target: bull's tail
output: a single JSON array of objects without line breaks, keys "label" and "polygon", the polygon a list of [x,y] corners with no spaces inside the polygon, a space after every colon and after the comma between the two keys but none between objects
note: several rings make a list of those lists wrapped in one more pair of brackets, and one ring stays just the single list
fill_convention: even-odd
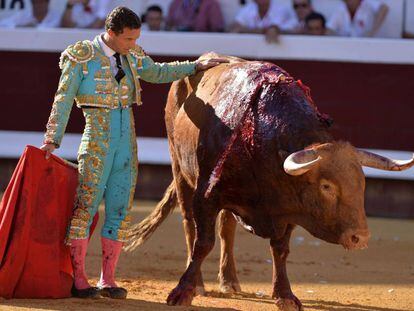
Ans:
[{"label": "bull's tail", "polygon": [[128,240],[125,244],[124,249],[126,251],[132,251],[136,248],[141,245],[147,240],[148,240],[155,231],[174,209],[178,203],[174,179],[165,192],[163,197],[151,214],[139,223],[133,226],[130,231]]}]

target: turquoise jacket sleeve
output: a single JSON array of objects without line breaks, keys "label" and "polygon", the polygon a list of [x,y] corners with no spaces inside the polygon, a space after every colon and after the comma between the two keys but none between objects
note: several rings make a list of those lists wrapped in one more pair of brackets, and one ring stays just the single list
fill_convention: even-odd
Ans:
[{"label": "turquoise jacket sleeve", "polygon": [[142,80],[152,83],[167,83],[184,78],[185,77],[194,74],[196,71],[196,63],[187,61],[183,62],[161,63],[154,62],[149,56],[143,56],[142,59],[142,68],[138,68],[138,73]]},{"label": "turquoise jacket sleeve", "polygon": [[47,144],[54,144],[57,148],[60,146],[68,121],[75,97],[78,91],[82,78],[82,69],[81,65],[66,58],[66,59],[63,63],[62,71],[57,91],[55,95],[50,116],[46,128],[44,143]]}]

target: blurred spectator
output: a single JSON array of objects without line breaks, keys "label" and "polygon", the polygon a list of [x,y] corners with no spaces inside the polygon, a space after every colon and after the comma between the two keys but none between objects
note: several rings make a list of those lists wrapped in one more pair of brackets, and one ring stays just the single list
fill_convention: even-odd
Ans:
[{"label": "blurred spectator", "polygon": [[23,1],[23,0],[18,3],[21,5],[16,5],[17,2],[10,2],[16,4],[9,8],[14,10],[11,15],[6,18],[0,20],[0,27],[37,27],[41,28],[54,27],[59,27],[60,25],[64,10],[65,10],[66,0],[31,0]]},{"label": "blurred spectator", "polygon": [[32,0],[33,11],[33,15],[35,19],[39,22],[41,22],[46,16],[48,12],[48,8],[49,2],[48,0]]},{"label": "blurred spectator", "polygon": [[115,0],[68,0],[67,3],[66,10],[63,17],[62,23],[62,27],[89,28],[103,28],[107,14],[116,6]]},{"label": "blurred spectator", "polygon": [[327,33],[326,24],[326,20],[324,16],[321,14],[316,12],[312,12],[312,13],[305,17],[305,33],[309,35],[319,35],[317,36],[326,35]]},{"label": "blurred spectator", "polygon": [[271,42],[276,42],[279,33],[280,11],[283,7],[279,6],[275,0],[255,0],[254,2],[248,3],[237,13],[234,24],[230,28],[230,32],[247,33],[263,33],[266,35],[266,39]]},{"label": "blurred spectator", "polygon": [[[224,22],[224,30],[228,30],[233,23],[234,21],[236,11],[237,13],[246,3],[246,1],[240,0],[217,0],[220,6],[221,10],[223,14]],[[248,1],[252,1],[254,0],[250,0]]]},{"label": "blurred spectator", "polygon": [[[162,10],[164,16],[166,19],[166,14],[168,13],[170,5],[171,5],[172,1],[173,0],[147,0],[142,2],[145,2],[145,6],[144,9],[146,9],[151,6],[159,6]],[[143,12],[143,10],[138,11],[141,12]],[[129,0],[132,1],[137,1],[135,0]],[[126,0],[121,0],[124,1]]]},{"label": "blurred spectator", "polygon": [[220,32],[224,30],[224,21],[220,6],[216,0],[173,0],[170,6],[167,21],[167,30],[184,31],[215,32]]},{"label": "blurred spectator", "polygon": [[162,10],[160,6],[156,5],[151,5],[153,6],[148,7],[142,19],[143,23],[141,27],[142,30],[157,31],[164,30],[164,19]]},{"label": "blurred spectator", "polygon": [[9,27],[9,28],[25,26],[33,26],[37,24],[37,22],[33,14],[32,0],[8,1],[1,0],[0,3],[1,10],[0,21],[0,27]]},{"label": "blurred spectator", "polygon": [[33,6],[33,14],[38,22],[37,27],[39,28],[43,28],[60,27],[63,16],[66,8],[67,0],[32,0]]},{"label": "blurred spectator", "polygon": [[279,12],[279,18],[278,25],[282,33],[297,34],[301,34],[305,33],[305,18],[314,11],[310,0],[292,0],[292,4],[283,8]]},{"label": "blurred spectator", "polygon": [[364,37],[372,37],[377,33],[383,22],[388,12],[388,7],[382,0],[344,0],[345,4],[339,7],[328,22],[327,27],[332,30],[336,34],[341,36]]}]

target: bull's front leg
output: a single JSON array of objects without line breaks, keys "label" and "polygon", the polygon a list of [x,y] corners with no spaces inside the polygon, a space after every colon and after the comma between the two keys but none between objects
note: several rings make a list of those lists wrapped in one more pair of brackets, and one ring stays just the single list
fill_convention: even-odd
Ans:
[{"label": "bull's front leg", "polygon": [[283,234],[270,240],[271,251],[273,259],[273,290],[272,297],[276,299],[276,304],[281,311],[294,311],[303,310],[301,302],[292,292],[287,274],[286,263],[289,252],[289,242],[294,226],[292,225],[287,225]]},{"label": "bull's front leg", "polygon": [[195,290],[198,276],[201,274],[201,265],[203,261],[213,248],[215,240],[215,224],[218,212],[216,203],[211,199],[205,199],[201,193],[199,193],[194,195],[193,208],[193,213],[196,226],[196,234],[195,241],[190,263],[181,278],[178,285],[172,290],[167,299],[168,305],[183,305],[187,306],[191,305],[192,300],[195,294]]},{"label": "bull's front leg", "polygon": [[226,293],[241,292],[241,288],[237,276],[233,251],[234,247],[235,232],[237,223],[233,215],[230,211],[223,210],[219,215],[218,229],[221,243],[221,247],[220,268],[218,277],[219,281],[219,288],[221,292]]}]

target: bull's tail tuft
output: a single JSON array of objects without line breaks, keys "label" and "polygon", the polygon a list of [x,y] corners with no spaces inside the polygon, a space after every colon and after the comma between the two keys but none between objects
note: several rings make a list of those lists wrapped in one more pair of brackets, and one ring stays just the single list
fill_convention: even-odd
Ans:
[{"label": "bull's tail tuft", "polygon": [[178,203],[174,179],[165,192],[163,197],[151,214],[139,223],[131,227],[128,237],[128,241],[125,243],[124,248],[125,251],[132,251],[149,239],[154,232],[169,215],[174,209]]}]

